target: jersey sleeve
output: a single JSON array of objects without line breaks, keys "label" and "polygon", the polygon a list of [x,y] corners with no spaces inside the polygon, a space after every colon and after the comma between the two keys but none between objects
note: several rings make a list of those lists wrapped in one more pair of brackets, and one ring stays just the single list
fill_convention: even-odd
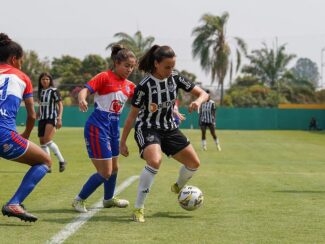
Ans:
[{"label": "jersey sleeve", "polygon": [[97,92],[102,86],[104,82],[104,81],[107,77],[107,73],[105,72],[101,72],[92,78],[85,86],[86,87],[90,90],[91,94]]},{"label": "jersey sleeve", "polygon": [[59,90],[55,89],[53,93],[54,101],[57,102],[61,101],[62,100],[61,97]]},{"label": "jersey sleeve", "polygon": [[187,92],[189,92],[194,88],[195,84],[186,78],[177,74],[173,77],[176,82],[178,88],[182,88],[181,89]]},{"label": "jersey sleeve", "polygon": [[135,88],[134,93],[134,94],[132,98],[131,104],[135,107],[139,108],[144,104],[145,100],[145,94],[146,94],[143,86],[139,85]]},{"label": "jersey sleeve", "polygon": [[128,94],[128,98],[132,98],[134,95],[136,85],[132,82],[130,80],[128,84],[130,91]]},{"label": "jersey sleeve", "polygon": [[23,93],[23,99],[30,98],[28,97],[33,97],[33,90],[32,83],[28,76],[25,76],[24,79],[26,85],[25,89]]}]

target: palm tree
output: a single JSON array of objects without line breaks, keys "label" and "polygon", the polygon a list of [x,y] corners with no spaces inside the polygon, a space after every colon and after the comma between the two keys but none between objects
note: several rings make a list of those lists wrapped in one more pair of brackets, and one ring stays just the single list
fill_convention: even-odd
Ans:
[{"label": "palm tree", "polygon": [[[143,55],[152,45],[155,39],[153,36],[143,37],[141,31],[137,31],[134,35],[133,37],[123,32],[115,33],[114,37],[119,39],[117,42],[111,43],[106,47],[106,50],[111,48],[112,46],[116,44],[120,44],[129,49],[135,54],[138,59],[143,56]],[[144,74],[138,70],[136,70],[130,75],[129,79],[135,82],[136,83],[140,81],[143,78]],[[111,63],[110,58],[107,59],[108,63]]]},{"label": "palm tree", "polygon": [[[199,58],[201,67],[208,73],[211,73],[211,85],[216,79],[221,89],[221,94],[220,103],[222,104],[223,100],[224,86],[224,80],[229,70],[230,76],[230,81],[232,78],[233,68],[233,64],[231,60],[231,52],[230,43],[226,37],[226,25],[230,15],[225,11],[221,16],[216,16],[209,14],[205,14],[201,17],[202,25],[193,29],[192,34],[195,38],[192,44],[192,53],[194,58]],[[247,50],[246,44],[240,37],[235,37],[234,39],[236,43],[236,71],[238,71],[240,66],[242,53],[246,54]]]},{"label": "palm tree", "polygon": [[242,68],[242,72],[250,74],[256,77],[263,83],[271,87],[279,86],[278,82],[287,78],[292,78],[290,73],[287,69],[287,66],[292,59],[297,56],[293,54],[285,54],[285,45],[281,45],[280,47],[273,49],[269,49],[265,43],[263,43],[263,48],[258,50],[253,50],[251,55],[247,55],[247,57],[250,61],[250,65],[246,65]]}]

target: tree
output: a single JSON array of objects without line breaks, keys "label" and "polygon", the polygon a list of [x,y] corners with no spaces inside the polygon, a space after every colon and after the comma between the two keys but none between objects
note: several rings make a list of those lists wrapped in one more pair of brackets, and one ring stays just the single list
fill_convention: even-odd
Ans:
[{"label": "tree", "polygon": [[39,58],[36,52],[34,51],[28,51],[24,53],[24,61],[22,65],[22,71],[26,73],[29,77],[31,80],[34,87],[38,87],[38,79],[40,74],[44,72],[49,72],[50,68],[49,60],[45,59],[46,60],[39,60]]},{"label": "tree", "polygon": [[265,43],[263,43],[264,48],[257,50],[253,50],[251,54],[246,56],[250,61],[250,65],[246,65],[242,68],[242,72],[245,73],[250,74],[258,78],[262,83],[274,88],[276,85],[278,89],[279,82],[287,77],[291,74],[288,71],[287,66],[292,59],[296,56],[292,54],[285,54],[285,45],[282,45],[278,48],[274,49],[269,49]]},{"label": "tree", "polygon": [[87,55],[82,62],[81,72],[83,76],[84,79],[88,81],[89,80],[94,76],[99,73],[104,71],[107,70],[108,66],[107,61],[103,58],[101,56],[93,54],[89,54],[91,55]]},{"label": "tree", "polygon": [[[202,25],[193,29],[192,34],[195,38],[192,44],[192,54],[194,58],[199,58],[201,67],[208,73],[211,73],[211,83],[213,83],[216,79],[221,89],[221,95],[220,102],[222,105],[224,89],[224,80],[229,70],[230,74],[230,81],[232,78],[233,68],[233,64],[231,60],[231,50],[230,45],[226,36],[226,25],[230,15],[226,12],[220,16],[216,16],[209,14],[205,14],[201,17]],[[240,37],[235,37],[234,39],[236,43],[236,72],[238,71],[241,63],[241,54],[246,54],[247,50],[246,44]]]},{"label": "tree", "polygon": [[318,70],[317,64],[311,60],[307,58],[299,58],[296,63],[294,67],[291,70],[293,74],[297,80],[304,80],[310,82],[315,87],[317,87],[320,76]]}]

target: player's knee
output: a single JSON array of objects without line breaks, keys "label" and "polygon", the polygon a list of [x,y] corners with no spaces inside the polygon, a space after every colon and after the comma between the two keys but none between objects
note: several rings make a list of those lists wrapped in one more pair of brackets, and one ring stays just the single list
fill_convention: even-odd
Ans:
[{"label": "player's knee", "polygon": [[156,169],[159,169],[161,162],[162,159],[160,158],[153,158],[155,159],[150,159],[152,160],[148,161],[148,165]]},{"label": "player's knee", "polygon": [[47,165],[49,167],[51,167],[52,163],[52,161],[49,155],[47,153],[44,158],[43,163]]},{"label": "player's knee", "polygon": [[111,174],[112,173],[107,171],[103,171],[101,172],[97,172],[106,180],[108,180],[110,178]]},{"label": "player's knee", "polygon": [[200,167],[200,160],[196,159],[198,160],[194,160],[188,163],[187,167],[191,168],[192,169],[196,169]]}]

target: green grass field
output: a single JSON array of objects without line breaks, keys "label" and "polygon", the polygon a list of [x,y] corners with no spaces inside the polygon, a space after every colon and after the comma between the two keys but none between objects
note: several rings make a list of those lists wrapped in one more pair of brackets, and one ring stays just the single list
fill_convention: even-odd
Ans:
[{"label": "green grass field", "polygon": [[[203,191],[205,199],[203,207],[193,212],[187,212],[178,206],[176,195],[170,193],[170,186],[176,179],[180,165],[175,161],[165,157],[161,168],[146,202],[146,223],[142,224],[130,222],[131,211],[136,195],[138,180],[119,195],[131,201],[131,209],[102,209],[95,215],[74,234],[67,239],[64,243],[225,243],[325,243],[325,132],[312,133],[304,131],[218,131],[222,147],[221,153],[216,150],[210,135],[208,135],[208,151],[200,151],[200,132],[196,130],[183,130],[199,153],[202,164],[200,169],[190,183],[198,187]],[[63,128],[56,135],[55,140],[69,163],[65,173],[58,173],[58,162],[54,159],[53,173],[47,175],[30,196],[24,202],[30,212],[38,216],[39,220],[35,223],[27,223],[0,215],[0,243],[45,243],[79,215],[71,209],[71,202],[89,176],[95,171],[87,157],[81,128]],[[0,159],[0,201],[3,205],[13,194],[28,168],[27,166]],[[140,160],[132,132],[128,142],[131,155],[127,158],[121,157],[118,184],[131,176],[141,174],[145,161]],[[88,206],[98,202],[104,193],[101,186],[88,200]],[[31,139],[37,141],[35,131]]]}]

